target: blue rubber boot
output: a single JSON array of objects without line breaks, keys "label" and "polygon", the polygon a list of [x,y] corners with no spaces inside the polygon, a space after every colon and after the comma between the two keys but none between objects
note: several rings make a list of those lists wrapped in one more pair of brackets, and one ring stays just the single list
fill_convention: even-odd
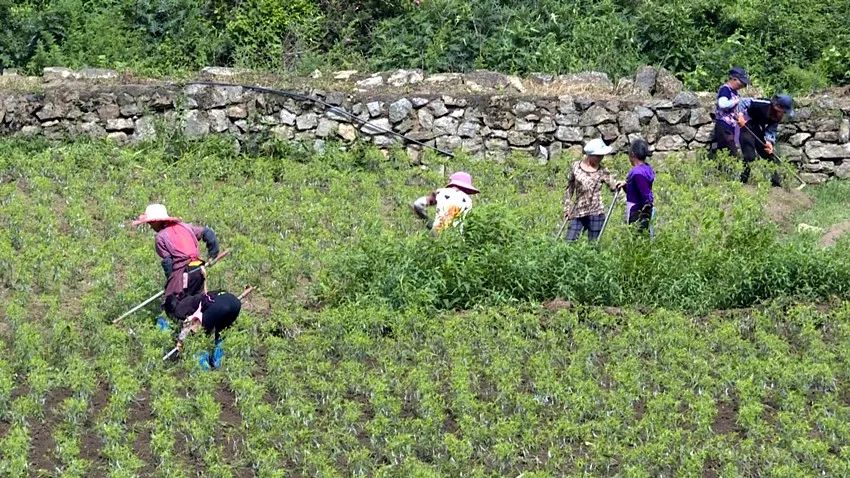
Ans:
[{"label": "blue rubber boot", "polygon": [[170,325],[166,318],[160,315],[156,319],[156,324],[158,329],[164,331],[169,331],[170,329]]},{"label": "blue rubber boot", "polygon": [[198,360],[199,365],[202,370],[210,370],[210,356],[207,351],[203,351],[196,356]]},{"label": "blue rubber boot", "polygon": [[211,361],[213,368],[219,369],[221,366],[224,354],[223,348],[221,339],[216,341]]}]

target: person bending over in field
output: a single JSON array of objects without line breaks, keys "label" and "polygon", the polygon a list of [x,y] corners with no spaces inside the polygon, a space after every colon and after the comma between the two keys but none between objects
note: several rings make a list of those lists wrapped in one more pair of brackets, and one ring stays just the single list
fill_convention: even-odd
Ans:
[{"label": "person bending over in field", "polygon": [[740,127],[737,122],[736,112],[740,99],[738,92],[741,88],[748,86],[750,81],[746,71],[740,67],[735,67],[730,70],[728,81],[719,88],[715,105],[715,118],[714,141],[708,155],[713,159],[718,150],[727,150],[731,156],[738,156],[738,140]]},{"label": "person bending over in field", "polygon": [[629,159],[632,167],[627,176],[625,188],[626,198],[626,219],[628,224],[636,224],[639,232],[648,231],[652,237],[652,230],[650,226],[650,221],[654,214],[654,198],[652,190],[655,177],[654,169],[646,162],[651,153],[648,144],[642,139],[637,139],[631,142],[629,153]]},{"label": "person bending over in field", "polygon": [[427,206],[436,206],[436,215],[433,221],[427,223],[427,227],[436,235],[449,227],[459,224],[464,215],[472,208],[472,202],[471,195],[478,194],[479,190],[472,185],[472,178],[470,174],[461,171],[455,173],[450,176],[448,185],[416,200],[412,205],[414,213],[420,218],[426,221],[430,219],[426,211]]},{"label": "person bending over in field", "polygon": [[200,259],[199,239],[205,242],[209,258],[216,258],[219,253],[219,245],[214,231],[208,227],[201,227],[185,223],[178,218],[169,216],[163,204],[150,204],[137,220],[133,221],[133,225],[149,224],[156,233],[155,240],[155,250],[161,259],[161,263],[166,279],[164,295],[163,309],[169,316],[173,316],[177,302],[186,296],[198,294],[206,291],[204,261]]},{"label": "person bending over in field", "polygon": [[597,240],[605,219],[604,208],[601,197],[601,189],[603,182],[613,191],[622,187],[625,183],[615,181],[608,170],[601,166],[602,158],[614,150],[600,138],[588,142],[584,148],[585,158],[571,164],[566,192],[563,203],[564,209],[564,219],[570,221],[566,239],[570,241],[578,240],[585,229],[588,231],[587,235],[590,240]]},{"label": "person bending over in field", "polygon": [[202,329],[208,334],[214,334],[214,347],[211,353],[207,351],[202,352],[198,357],[201,368],[220,368],[224,354],[222,344],[221,332],[231,326],[237,318],[241,310],[241,302],[239,298],[230,293],[222,291],[213,291],[183,297],[175,306],[174,316],[183,321],[183,326],[178,336],[177,345],[178,351],[182,351],[183,344],[190,334]]},{"label": "person bending over in field", "polygon": [[[737,109],[736,120],[741,129],[740,136],[740,144],[744,165],[744,170],[741,176],[741,182],[747,183],[750,173],[750,163],[760,157],[778,164],[779,162],[775,155],[776,136],[779,122],[786,116],[793,117],[793,100],[789,95],[779,94],[769,100],[746,98],[740,100]],[[771,179],[772,185],[776,187],[781,186],[780,175],[775,171]]]}]

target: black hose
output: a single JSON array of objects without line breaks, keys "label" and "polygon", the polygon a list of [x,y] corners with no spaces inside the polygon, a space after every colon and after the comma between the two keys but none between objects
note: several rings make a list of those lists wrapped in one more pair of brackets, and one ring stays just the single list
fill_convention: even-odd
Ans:
[{"label": "black hose", "polygon": [[290,91],[276,89],[253,85],[235,84],[207,81],[193,81],[185,83],[186,86],[192,84],[196,85],[230,87],[238,87],[259,92],[281,96],[299,101],[311,102],[325,107],[334,112],[364,126],[395,136],[402,139],[406,142],[416,144],[453,158],[454,154],[436,147],[408,137],[400,133],[378,126],[360,118],[350,113],[344,109],[330,104],[320,99],[307,95]]}]

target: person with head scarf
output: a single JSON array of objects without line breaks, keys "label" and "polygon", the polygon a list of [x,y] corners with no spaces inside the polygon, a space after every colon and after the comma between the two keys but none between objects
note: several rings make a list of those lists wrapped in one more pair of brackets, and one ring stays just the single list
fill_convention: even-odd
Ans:
[{"label": "person with head scarf", "polygon": [[718,91],[715,104],[715,118],[714,141],[710,154],[713,158],[717,151],[726,150],[731,156],[737,156],[739,152],[738,142],[739,130],[736,115],[737,107],[740,101],[739,90],[749,85],[750,80],[746,71],[740,67],[735,67],[730,70],[728,81],[721,86]]}]

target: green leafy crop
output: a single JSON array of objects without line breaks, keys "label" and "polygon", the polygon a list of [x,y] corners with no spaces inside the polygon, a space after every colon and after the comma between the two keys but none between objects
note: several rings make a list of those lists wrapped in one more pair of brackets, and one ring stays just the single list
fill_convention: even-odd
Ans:
[{"label": "green leafy crop", "polygon": [[[478,476],[850,476],[850,312],[846,238],[830,249],[818,249],[811,235],[788,234],[764,217],[770,173],[765,164],[753,169],[754,186],[739,185],[735,161],[705,162],[675,156],[656,161],[656,238],[650,242],[625,226],[619,205],[599,245],[555,239],[568,157],[544,164],[517,154],[498,164],[462,157],[449,160],[425,156],[426,169],[411,167],[402,151],[386,156],[365,146],[314,156],[276,144],[238,153],[226,141],[170,139],[124,148],[103,141],[62,144],[6,139],[0,147],[0,475],[89,477]],[[164,285],[150,229],[130,229],[129,222],[151,201],[165,202],[170,213],[212,228],[232,254],[209,272],[209,286],[239,292],[246,283],[257,286],[232,329],[225,331],[222,369],[203,372],[195,355],[211,346],[212,338],[194,335],[176,363],[160,359],[173,345],[173,333],[155,327],[156,303],[114,326],[110,321]],[[462,227],[433,238],[410,210],[412,200],[446,183],[442,168],[469,171],[481,191]],[[844,186],[829,184],[811,191],[823,205],[811,221],[821,226],[840,218]],[[619,178],[627,171],[625,157],[604,160]]]}]

